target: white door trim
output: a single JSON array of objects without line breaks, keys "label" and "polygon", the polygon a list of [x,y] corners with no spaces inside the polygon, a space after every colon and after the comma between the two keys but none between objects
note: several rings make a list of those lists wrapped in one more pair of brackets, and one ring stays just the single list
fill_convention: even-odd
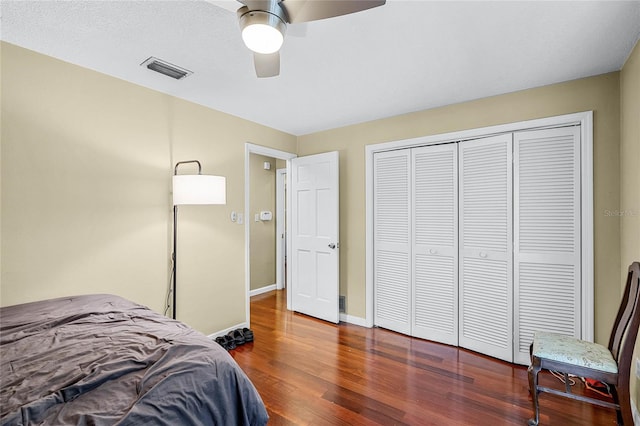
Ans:
[{"label": "white door trim", "polygon": [[593,341],[594,335],[594,256],[593,233],[593,111],[575,113],[461,131],[369,145],[365,146],[365,158],[366,198],[365,211],[366,229],[365,286],[366,307],[365,322],[368,327],[373,327],[373,187],[373,155],[377,152],[472,139],[517,131],[579,124],[581,128],[581,182],[582,194],[581,198],[582,222],[581,238],[582,242],[582,322],[583,326],[582,335],[583,340]]},{"label": "white door trim", "polygon": [[[287,171],[290,166],[290,160],[298,156],[295,154],[246,142],[245,145],[245,166],[244,183],[244,215],[245,237],[245,322],[250,328],[250,223],[249,219],[250,205],[250,154],[257,154],[271,157],[287,161]],[[287,294],[287,309],[290,309],[290,294]],[[286,205],[287,203],[287,211],[290,204],[290,198],[287,194]],[[289,239],[290,232],[287,228],[287,239]],[[290,244],[287,240],[287,250],[289,251]],[[290,277],[287,275],[287,281],[290,282]],[[289,174],[287,174],[287,179],[290,179]],[[291,183],[287,180],[287,184]],[[289,253],[287,255],[290,259]]]},{"label": "white door trim", "polygon": [[283,244],[284,242],[282,237],[287,235],[285,228],[286,221],[285,218],[285,186],[286,188],[285,182],[287,174],[287,168],[276,169],[276,256],[276,289],[279,290],[285,288],[285,261],[286,257],[285,254],[286,244]]}]

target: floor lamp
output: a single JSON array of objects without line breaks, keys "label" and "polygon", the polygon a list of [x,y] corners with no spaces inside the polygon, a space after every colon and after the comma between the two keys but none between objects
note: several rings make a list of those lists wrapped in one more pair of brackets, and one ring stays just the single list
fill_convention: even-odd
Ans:
[{"label": "floor lamp", "polygon": [[[195,160],[176,162],[172,181],[173,195],[173,246],[172,261],[173,265],[172,276],[172,287],[173,297],[172,307],[173,319],[176,319],[177,283],[177,214],[179,205],[199,205],[226,204],[226,178],[221,176],[202,175],[200,162]],[[198,175],[188,174],[178,175],[178,167],[186,164],[197,164],[198,168]]]}]

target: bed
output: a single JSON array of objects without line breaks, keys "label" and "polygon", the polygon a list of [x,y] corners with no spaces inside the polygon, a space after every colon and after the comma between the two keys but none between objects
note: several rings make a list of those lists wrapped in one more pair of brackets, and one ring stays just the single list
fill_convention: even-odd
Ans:
[{"label": "bed", "polygon": [[269,416],[254,386],[229,354],[219,345],[202,334],[177,321],[169,319],[143,306],[113,295],[87,295],[48,300],[0,308],[0,424],[6,425],[54,424],[137,425],[265,425]]}]

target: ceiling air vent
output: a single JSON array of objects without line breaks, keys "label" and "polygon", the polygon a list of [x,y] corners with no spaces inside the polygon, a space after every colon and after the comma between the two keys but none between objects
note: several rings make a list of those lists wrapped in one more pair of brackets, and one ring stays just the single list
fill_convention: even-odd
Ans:
[{"label": "ceiling air vent", "polygon": [[150,57],[141,64],[141,65],[151,70],[162,74],[178,80],[182,79],[193,73],[188,70],[174,65],[167,62],[154,57]]}]

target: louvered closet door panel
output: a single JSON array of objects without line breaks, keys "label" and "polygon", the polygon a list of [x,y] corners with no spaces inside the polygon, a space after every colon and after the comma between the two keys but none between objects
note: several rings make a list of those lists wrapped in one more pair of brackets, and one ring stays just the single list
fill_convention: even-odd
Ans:
[{"label": "louvered closet door panel", "polygon": [[413,221],[413,254],[414,274],[412,335],[457,346],[458,336],[457,227],[457,144],[447,144],[412,149],[413,197],[414,208]]},{"label": "louvered closet door panel", "polygon": [[463,347],[508,361],[513,359],[512,246],[512,136],[508,134],[479,140],[460,142],[459,147],[459,180],[460,284],[460,310],[459,345]]},{"label": "louvered closet door panel", "polygon": [[410,335],[410,284],[412,280],[410,261],[410,232],[411,228],[410,215],[410,150],[403,150],[374,154],[374,295],[375,299],[374,310],[374,324],[379,326]]},{"label": "louvered closet door panel", "polygon": [[556,332],[581,338],[581,311],[580,290],[581,286],[580,195],[580,127],[563,128],[515,133],[514,138],[514,268],[515,292],[514,296],[516,337],[514,352],[515,362],[525,364],[529,362],[529,348],[535,330]]}]

